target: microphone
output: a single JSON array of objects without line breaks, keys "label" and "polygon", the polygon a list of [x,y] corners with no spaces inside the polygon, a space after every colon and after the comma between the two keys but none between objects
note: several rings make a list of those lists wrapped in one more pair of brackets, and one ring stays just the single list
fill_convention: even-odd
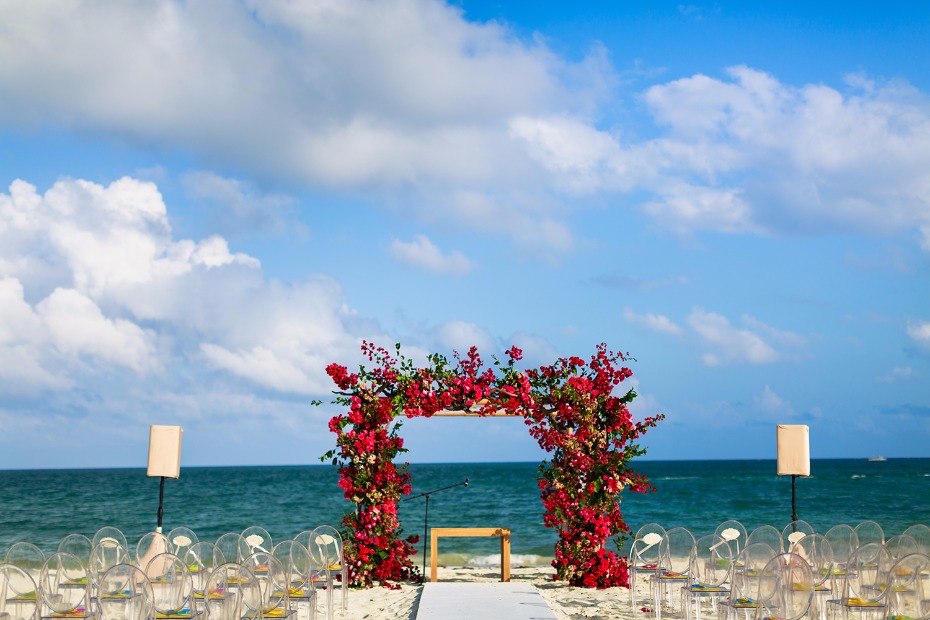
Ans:
[{"label": "microphone", "polygon": [[469,479],[466,477],[464,480],[464,486],[467,487],[469,482]]}]

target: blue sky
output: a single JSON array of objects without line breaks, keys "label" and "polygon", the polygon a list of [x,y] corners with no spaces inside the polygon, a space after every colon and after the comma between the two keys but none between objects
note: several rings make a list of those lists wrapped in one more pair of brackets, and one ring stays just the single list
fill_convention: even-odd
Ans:
[{"label": "blue sky", "polygon": [[[477,346],[488,356],[517,344],[533,366],[567,355],[591,355],[598,342],[634,355],[635,415],[667,414],[645,441],[649,458],[774,458],[777,423],[809,424],[812,457],[926,456],[930,442],[930,97],[929,8],[919,3],[535,3],[398,1],[141,1],[0,3],[0,427],[0,468],[144,466],[150,423],[185,427],[183,465],[311,464],[334,444],[325,423],[336,410],[308,404],[329,394],[327,363],[358,364],[360,340],[401,344],[411,357]],[[403,429],[413,462],[540,460],[543,456],[519,420],[409,420]]]}]

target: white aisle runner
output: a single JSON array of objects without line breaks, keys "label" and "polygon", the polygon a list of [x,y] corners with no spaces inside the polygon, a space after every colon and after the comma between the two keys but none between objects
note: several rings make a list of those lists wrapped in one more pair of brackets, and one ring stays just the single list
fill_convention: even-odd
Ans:
[{"label": "white aisle runner", "polygon": [[556,620],[556,617],[536,588],[530,584],[514,582],[426,582],[423,588],[416,617],[417,620],[460,620],[477,619],[484,620],[495,619],[518,620]]}]

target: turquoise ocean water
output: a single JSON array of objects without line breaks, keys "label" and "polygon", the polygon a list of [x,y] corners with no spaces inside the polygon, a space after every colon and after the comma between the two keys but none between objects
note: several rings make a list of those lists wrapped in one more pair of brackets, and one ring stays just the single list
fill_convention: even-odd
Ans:
[{"label": "turquoise ocean water", "polygon": [[[276,542],[321,524],[338,525],[342,514],[349,506],[337,486],[338,474],[332,466],[183,468],[179,480],[166,480],[164,530],[183,525],[192,528],[202,540],[214,540],[224,532],[240,532],[250,525],[262,525]],[[131,544],[156,526],[159,479],[147,478],[144,469],[40,470],[0,471],[0,553],[17,540],[28,540],[50,553],[64,535],[75,532],[90,536],[104,524],[121,528]],[[777,475],[775,461],[640,461],[634,468],[649,476],[658,491],[650,494],[622,493],[621,506],[630,528],[654,521],[667,526],[685,526],[697,535],[713,532],[716,524],[735,517],[749,529],[768,523],[780,529],[791,520],[791,480]],[[430,527],[509,527],[512,531],[512,551],[517,561],[544,563],[551,557],[556,535],[542,525],[542,510],[536,479],[538,463],[410,465],[415,494],[461,482],[467,477],[470,483],[431,495],[429,506]],[[876,520],[890,536],[917,522],[930,524],[930,459],[892,459],[882,462],[859,460],[813,460],[811,478],[797,479],[798,515],[821,532],[838,523],[854,524],[867,519]],[[461,538],[442,541],[440,550],[448,563],[481,563],[496,551],[496,539]],[[400,504],[404,533],[423,535],[425,499],[414,499]]]}]

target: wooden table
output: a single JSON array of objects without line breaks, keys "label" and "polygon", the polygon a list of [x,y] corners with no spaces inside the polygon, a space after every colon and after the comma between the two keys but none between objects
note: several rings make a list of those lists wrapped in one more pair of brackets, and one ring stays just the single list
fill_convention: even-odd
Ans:
[{"label": "wooden table", "polygon": [[430,554],[431,574],[431,582],[437,582],[438,537],[499,537],[501,552],[501,582],[510,582],[510,529],[506,528],[431,528]]}]

